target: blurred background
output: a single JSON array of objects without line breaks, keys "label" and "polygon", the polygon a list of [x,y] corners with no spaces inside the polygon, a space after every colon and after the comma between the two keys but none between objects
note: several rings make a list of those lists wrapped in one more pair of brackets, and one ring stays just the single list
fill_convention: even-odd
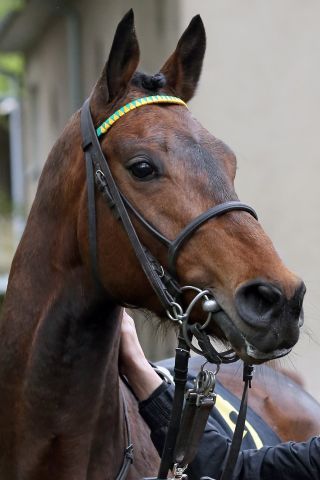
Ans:
[{"label": "blurred background", "polygon": [[[214,135],[224,140],[235,152],[238,158],[236,189],[241,199],[256,208],[261,221],[287,265],[304,279],[308,290],[305,305],[305,324],[299,344],[281,364],[305,375],[307,389],[320,401],[320,378],[315,367],[320,361],[320,254],[320,203],[318,186],[320,174],[320,37],[319,33],[320,4],[318,0],[211,0],[116,0],[0,0],[0,297],[4,294],[11,261],[36,190],[38,178],[49,151],[71,113],[80,107],[83,100],[90,92],[106,60],[117,23],[130,7],[134,9],[138,36],[142,53],[141,70],[155,74],[174,48],[181,34],[193,15],[200,13],[207,29],[208,43],[203,73],[196,97],[190,104],[193,113]],[[171,355],[175,344],[174,334],[156,335],[147,320],[137,323],[146,353],[153,359]]]}]

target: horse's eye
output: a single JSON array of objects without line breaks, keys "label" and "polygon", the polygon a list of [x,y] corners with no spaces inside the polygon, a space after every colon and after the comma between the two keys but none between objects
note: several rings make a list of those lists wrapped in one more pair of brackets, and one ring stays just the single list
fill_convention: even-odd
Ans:
[{"label": "horse's eye", "polygon": [[152,178],[154,177],[156,172],[154,166],[146,161],[141,161],[131,165],[129,168],[130,172],[132,173],[134,177],[141,179],[145,179]]}]

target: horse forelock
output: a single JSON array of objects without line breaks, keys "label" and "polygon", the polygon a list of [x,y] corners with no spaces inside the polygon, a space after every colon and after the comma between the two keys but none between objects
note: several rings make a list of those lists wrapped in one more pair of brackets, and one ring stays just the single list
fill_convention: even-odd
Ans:
[{"label": "horse forelock", "polygon": [[136,71],[133,76],[131,80],[132,85],[146,91],[147,94],[153,92],[157,93],[161,88],[165,87],[167,82],[165,75],[161,72],[153,75],[149,75],[142,72]]}]

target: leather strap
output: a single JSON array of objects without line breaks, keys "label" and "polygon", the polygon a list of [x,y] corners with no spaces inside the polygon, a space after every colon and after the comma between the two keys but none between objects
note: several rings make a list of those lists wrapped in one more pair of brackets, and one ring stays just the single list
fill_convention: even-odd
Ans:
[{"label": "leather strap", "polygon": [[93,169],[91,158],[86,154],[86,162],[87,184],[88,208],[88,231],[89,249],[94,280],[96,285],[100,287],[97,256],[96,243],[96,219],[95,196],[95,187]]},{"label": "leather strap", "polygon": [[179,336],[179,341],[176,353],[174,371],[174,375],[175,391],[169,425],[161,458],[161,462],[158,474],[157,480],[167,480],[168,471],[172,467],[173,461],[173,455],[179,430],[184,400],[185,388],[187,380],[189,356],[190,358],[189,348],[186,344],[181,334]]},{"label": "leather strap", "polygon": [[225,463],[224,469],[220,478],[220,480],[231,480],[233,472],[235,468],[241,446],[245,424],[246,418],[248,398],[248,390],[251,386],[251,382],[254,370],[253,366],[244,364],[243,369],[243,373],[244,387],[240,407],[237,421],[236,426],[232,440]]},{"label": "leather strap", "polygon": [[173,242],[171,243],[168,254],[168,269],[172,275],[176,275],[176,257],[179,249],[182,245],[201,225],[209,220],[217,217],[229,212],[234,211],[244,211],[249,213],[256,219],[258,218],[255,210],[251,207],[241,202],[237,201],[232,201],[219,204],[211,208],[197,217],[186,226],[179,234]]},{"label": "leather strap", "polygon": [[198,450],[200,441],[202,436],[208,419],[215,402],[215,397],[208,397],[201,400],[200,404],[197,404],[197,399],[198,395],[190,392],[186,400],[180,425],[179,433],[176,444],[174,456],[174,462],[181,466],[187,466],[192,462]]}]

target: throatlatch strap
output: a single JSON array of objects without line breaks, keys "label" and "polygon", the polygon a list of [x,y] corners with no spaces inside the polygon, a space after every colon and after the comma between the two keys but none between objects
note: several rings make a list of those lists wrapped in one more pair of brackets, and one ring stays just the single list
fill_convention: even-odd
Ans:
[{"label": "throatlatch strap", "polygon": [[[93,166],[91,158],[87,151],[85,154],[86,171],[87,185],[87,194],[88,200],[87,204],[88,208],[88,228],[89,250],[94,280],[97,288],[100,288],[100,285],[98,269],[97,253],[96,244],[96,218],[95,195],[95,182],[94,177]],[[83,115],[81,115],[81,124],[84,120]]]}]

